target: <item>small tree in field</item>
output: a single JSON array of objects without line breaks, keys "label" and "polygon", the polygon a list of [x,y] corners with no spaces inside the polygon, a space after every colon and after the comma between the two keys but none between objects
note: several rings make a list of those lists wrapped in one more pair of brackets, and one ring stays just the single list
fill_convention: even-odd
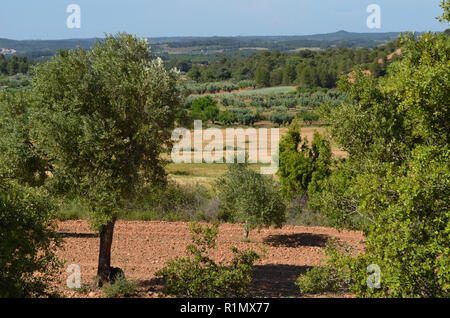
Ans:
[{"label": "small tree in field", "polygon": [[330,143],[327,139],[316,132],[314,134],[314,138],[310,147],[306,138],[302,140],[299,126],[296,122],[289,129],[287,133],[280,141],[280,167],[278,171],[278,175],[280,179],[282,194],[288,199],[292,199],[299,195],[306,196],[308,192],[315,191],[319,188],[320,183],[329,175],[332,158]]},{"label": "small tree in field", "polygon": [[218,225],[217,223],[210,226],[204,226],[194,223],[189,227],[192,234],[192,243],[186,247],[187,257],[183,258],[176,258],[169,260],[166,266],[155,274],[165,279],[166,286],[162,294],[172,296],[190,298],[212,298],[251,297],[250,289],[253,273],[252,267],[254,262],[262,258],[253,250],[240,251],[235,247],[230,247],[233,254],[233,258],[230,264],[216,263],[209,255],[211,250],[217,248]]},{"label": "small tree in field", "polygon": [[114,226],[118,211],[139,192],[144,183],[156,184],[165,181],[165,174],[160,154],[167,149],[179,102],[176,87],[177,77],[175,73],[166,71],[160,59],[152,59],[147,41],[125,34],[119,34],[114,36],[108,36],[89,52],[81,48],[71,51],[61,51],[56,57],[36,68],[33,81],[34,91],[39,102],[34,112],[36,145],[49,161],[53,177],[49,182],[50,188],[57,193],[83,196],[88,200],[92,212],[91,225],[100,232],[100,244],[98,268],[98,282],[100,286],[111,278],[110,260]]},{"label": "small tree in field", "polygon": [[219,113],[219,109],[217,105],[217,101],[209,96],[206,96],[195,99],[191,106],[191,115],[194,119],[211,121],[214,124],[218,117]]},{"label": "small tree in field", "polygon": [[231,164],[228,171],[217,181],[217,189],[219,190],[220,208],[223,218],[235,222],[242,222],[244,225],[244,236],[248,239],[249,231],[255,228],[274,225],[280,228],[285,221],[285,206],[273,178],[262,175],[250,169],[244,164]]}]

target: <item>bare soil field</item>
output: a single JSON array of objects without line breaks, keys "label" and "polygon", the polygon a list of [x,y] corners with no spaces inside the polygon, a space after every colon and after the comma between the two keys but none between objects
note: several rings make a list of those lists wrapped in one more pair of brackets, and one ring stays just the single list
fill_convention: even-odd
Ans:
[{"label": "bare soil field", "polygon": [[[281,229],[271,228],[251,231],[249,242],[242,242],[243,233],[242,228],[239,224],[221,224],[217,247],[212,254],[214,261],[227,262],[232,259],[231,245],[241,249],[253,248],[257,252],[263,245],[265,249],[265,257],[254,265],[254,280],[252,286],[252,295],[262,297],[299,297],[298,289],[294,284],[299,275],[314,266],[320,265],[324,255],[324,248],[328,239],[334,237],[353,246],[358,254],[364,248],[364,238],[362,232],[352,231],[338,231],[332,228],[318,227],[286,226]],[[135,297],[157,297],[163,287],[163,282],[155,277],[154,273],[163,267],[170,258],[186,256],[185,246],[190,243],[191,236],[188,227],[188,223],[179,222],[143,221],[118,221],[115,227],[111,265],[123,269],[127,278],[137,280],[140,285]],[[102,291],[83,294],[70,290],[66,286],[66,281],[70,274],[64,270],[71,264],[80,265],[82,284],[92,284],[95,278],[98,258],[99,238],[90,228],[88,222],[84,220],[58,222],[58,230],[64,238],[64,247],[57,252],[59,257],[66,260],[65,268],[56,279],[57,287],[65,297],[102,297]],[[333,295],[319,295],[328,297]]]}]

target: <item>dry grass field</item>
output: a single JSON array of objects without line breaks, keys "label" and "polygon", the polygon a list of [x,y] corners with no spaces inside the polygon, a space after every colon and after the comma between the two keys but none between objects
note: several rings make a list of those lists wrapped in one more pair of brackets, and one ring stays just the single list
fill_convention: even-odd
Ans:
[{"label": "dry grass field", "polygon": [[[167,166],[167,170],[169,174],[173,179],[182,184],[193,183],[199,183],[208,187],[214,182],[216,178],[226,172],[227,168],[227,164],[214,163],[210,164],[206,163],[172,163]],[[322,127],[303,127],[301,130],[301,136],[311,142],[316,131],[321,134],[326,134],[326,128]],[[245,144],[246,152],[254,152],[254,154],[258,153],[257,146],[252,144],[247,141]],[[346,153],[333,145],[332,150],[334,157],[344,157]],[[194,135],[191,131],[191,141],[192,149],[191,154],[192,162],[194,162],[194,154],[200,150],[194,148]],[[223,146],[226,146],[226,141],[230,141],[230,136],[226,137],[226,129],[221,129],[223,136]],[[257,163],[250,166],[257,171],[263,166],[268,166],[267,164]],[[284,127],[279,129],[279,133],[280,139],[287,133],[288,129]],[[203,149],[213,141],[204,139],[203,138],[202,145]],[[270,155],[271,140],[270,139],[270,131],[268,134],[268,147],[269,151],[268,155]],[[235,145],[234,152],[236,153],[240,149],[235,139]],[[226,151],[223,151],[224,157]],[[258,156],[258,160],[260,160],[259,155]]]}]

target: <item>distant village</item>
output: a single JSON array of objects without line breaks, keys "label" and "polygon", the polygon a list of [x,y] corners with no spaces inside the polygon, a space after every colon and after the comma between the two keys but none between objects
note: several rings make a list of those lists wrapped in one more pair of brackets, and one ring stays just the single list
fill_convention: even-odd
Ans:
[{"label": "distant village", "polygon": [[15,54],[16,52],[16,50],[15,49],[11,49],[1,48],[0,50],[0,54],[5,54],[3,55],[10,54]]}]

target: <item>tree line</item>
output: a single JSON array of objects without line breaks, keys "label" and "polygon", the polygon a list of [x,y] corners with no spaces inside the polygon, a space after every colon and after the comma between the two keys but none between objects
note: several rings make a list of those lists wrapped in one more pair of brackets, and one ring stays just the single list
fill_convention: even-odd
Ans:
[{"label": "tree line", "polygon": [[223,56],[213,62],[200,64],[193,64],[188,72],[189,78],[198,82],[209,82],[229,80],[237,81],[248,80],[254,80],[257,86],[262,87],[297,84],[312,87],[318,86],[330,88],[335,87],[338,77],[343,73],[349,73],[356,65],[362,65],[377,77],[384,75],[388,64],[397,58],[397,54],[389,61],[386,57],[400,47],[398,41],[394,41],[385,45],[371,49],[366,48],[354,49],[341,47],[322,50],[302,50],[293,54],[283,53],[279,51],[263,52],[243,59],[233,60]]},{"label": "tree line", "polygon": [[32,60],[31,60],[26,57],[17,56],[13,56],[8,58],[5,55],[1,54],[0,57],[0,74],[5,75],[15,75],[19,73],[25,74],[29,71],[30,67],[33,63]]}]

